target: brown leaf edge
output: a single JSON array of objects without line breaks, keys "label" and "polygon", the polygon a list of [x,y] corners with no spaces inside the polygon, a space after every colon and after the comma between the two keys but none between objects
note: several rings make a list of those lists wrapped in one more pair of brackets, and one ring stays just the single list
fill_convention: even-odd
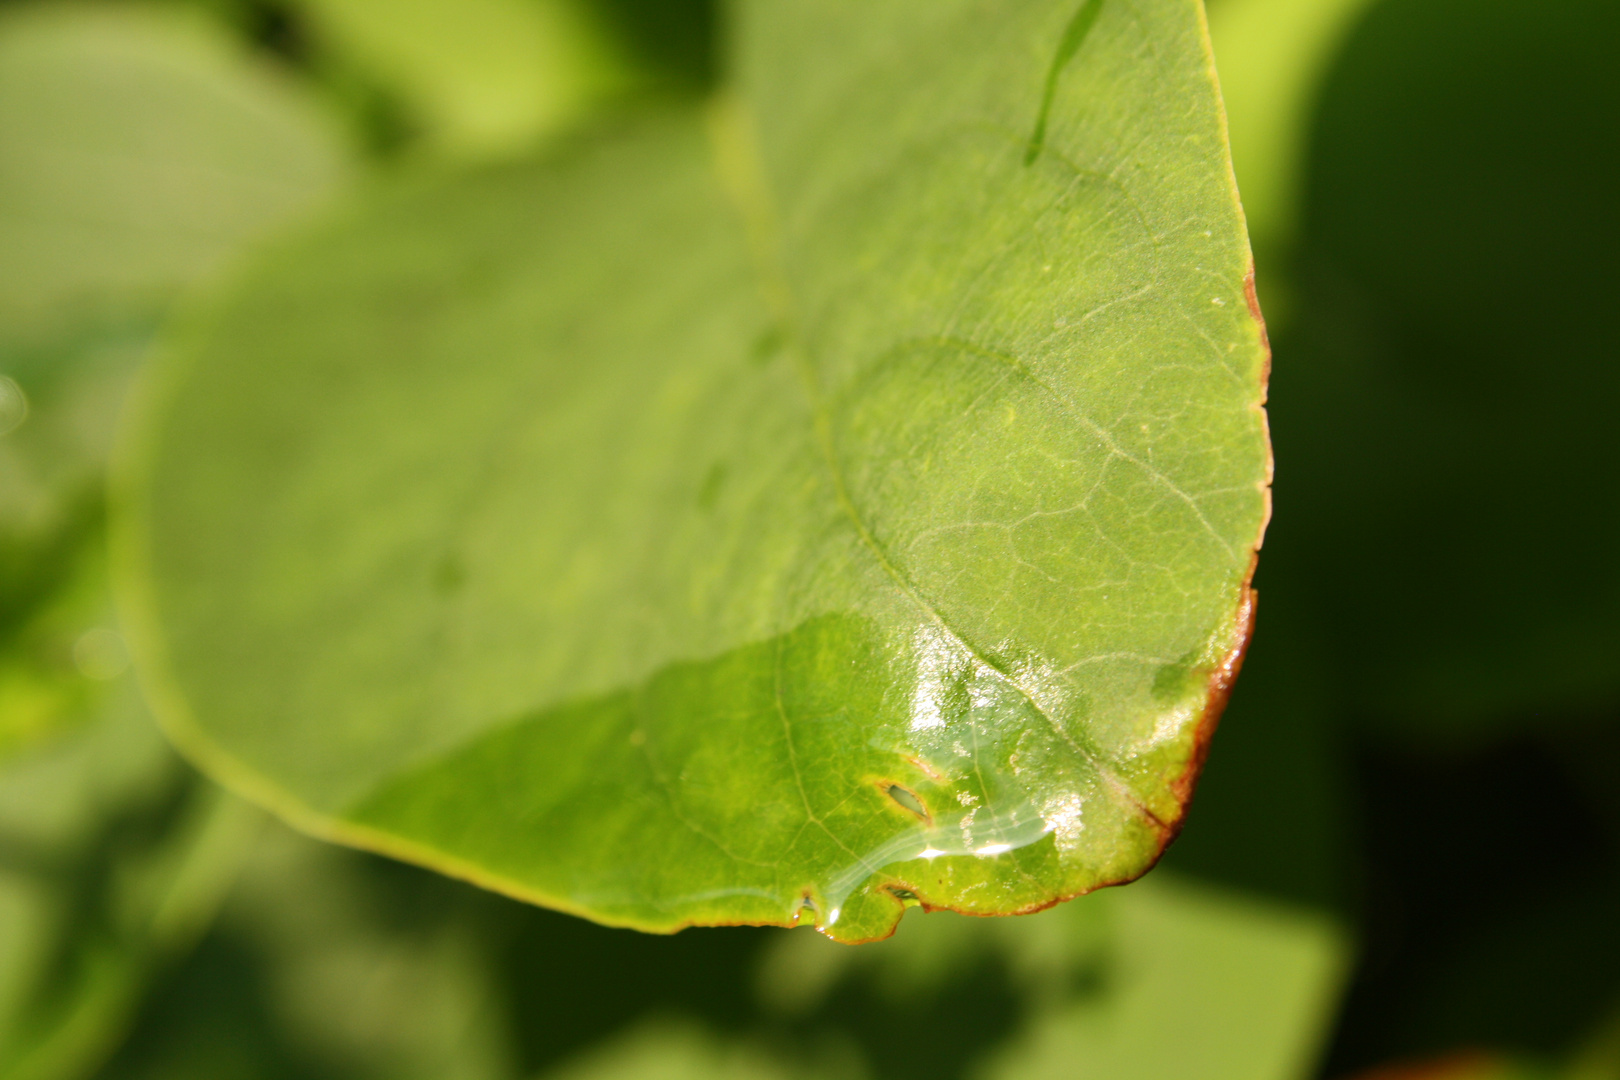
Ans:
[{"label": "brown leaf edge", "polygon": [[[1258,331],[1262,355],[1260,393],[1253,407],[1259,414],[1266,447],[1266,474],[1262,486],[1265,502],[1260,526],[1250,549],[1250,560],[1241,585],[1233,623],[1235,642],[1208,677],[1205,706],[1193,738],[1193,750],[1182,773],[1170,785],[1180,807],[1177,816],[1165,822],[1148,811],[1147,815],[1160,832],[1159,848],[1139,871],[1121,878],[1011,911],[991,913],[964,911],[946,904],[931,904],[909,884],[895,878],[881,887],[889,892],[907,894],[924,912],[947,911],[968,916],[992,918],[1033,914],[1101,889],[1130,884],[1152,871],[1181,832],[1218,727],[1252,640],[1258,595],[1252,586],[1260,551],[1272,514],[1272,484],[1274,467],[1266,408],[1272,364],[1272,353],[1265,321],[1258,300],[1252,263],[1243,280],[1246,301]],[[888,939],[898,930],[899,916],[882,936],[843,943],[862,944]],[[903,916],[906,899],[894,896]]]}]

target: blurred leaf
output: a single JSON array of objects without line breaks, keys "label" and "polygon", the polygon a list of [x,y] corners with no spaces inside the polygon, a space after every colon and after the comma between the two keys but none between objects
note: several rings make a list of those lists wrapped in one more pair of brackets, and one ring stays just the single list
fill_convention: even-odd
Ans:
[{"label": "blurred leaf", "polygon": [[[110,304],[118,311],[145,312],[180,286],[216,268],[245,243],[328,196],[347,169],[341,145],[308,98],[283,77],[249,57],[216,26],[161,8],[43,5],[6,10],[0,24],[0,179],[0,343],[9,353],[37,343],[39,335]],[[7,369],[20,358],[3,355]]]},{"label": "blurred leaf", "polygon": [[719,0],[590,0],[590,7],[647,76],[674,89],[699,90],[712,89],[717,77],[717,31]]},{"label": "blurred leaf", "polygon": [[1611,1009],[1610,1014],[1591,1036],[1586,1039],[1575,1055],[1567,1074],[1567,1080],[1617,1080],[1620,1076],[1620,1009]]},{"label": "blurred leaf", "polygon": [[0,438],[0,756],[0,957],[0,1074],[11,1080],[87,1076],[119,1044],[152,971],[187,949],[211,919],[259,813],[190,776],[168,750],[139,704],[110,602],[102,543],[101,479],[116,413],[161,311],[183,287],[218,271],[235,251],[329,196],[346,171],[345,155],[322,118],[294,86],[249,58],[217,26],[161,9],[39,5],[0,12],[0,320],[0,364],[6,388],[27,406]]},{"label": "blurred leaf", "polygon": [[[986,1078],[1101,1077],[1150,1080],[1281,1080],[1307,1076],[1333,1007],[1347,958],[1346,940],[1334,923],[1315,914],[1158,874],[1129,889],[1106,891],[1021,920],[971,920],[944,914],[908,917],[892,940],[865,950],[844,950],[804,933],[787,934],[767,958],[761,988],[782,1007],[803,1011],[822,997],[845,992],[852,979],[877,985],[888,998],[929,1000],[950,975],[971,968],[975,953],[995,953],[1004,959],[1022,996],[1021,1031],[968,1069],[968,1075]],[[900,1063],[890,1060],[871,1074],[889,1076]],[[1174,1037],[1166,1037],[1166,1016],[1174,1016]],[[921,1046],[901,1053],[927,1053]]]},{"label": "blurred leaf", "polygon": [[52,6],[8,9],[0,17],[0,258],[0,382],[7,403],[0,443],[0,754],[77,717],[93,715],[94,686],[121,661],[108,607],[101,543],[101,482],[115,417],[160,313],[180,288],[219,268],[234,252],[331,195],[346,171],[343,149],[305,96],[282,77],[249,58],[216,26],[163,9]]},{"label": "blurred leaf", "polygon": [[429,910],[421,924],[401,919],[382,902],[389,894],[353,853],[277,829],[257,848],[225,916],[226,925],[243,939],[253,941],[270,963],[272,1004],[284,1025],[308,1056],[333,1062],[347,1075],[476,1080],[511,1075],[502,1011],[473,923]]},{"label": "blurred leaf", "polygon": [[460,156],[479,156],[517,149],[575,120],[589,104],[627,82],[632,74],[590,8],[575,0],[299,0],[319,31],[404,101],[437,151]]},{"label": "blurred leaf", "polygon": [[1137,888],[1099,894],[1116,926],[1108,962],[1114,972],[1103,993],[1038,1013],[1023,1038],[994,1058],[984,1077],[1031,1080],[1087,1074],[1125,1080],[1175,1077],[1187,1080],[1281,1080],[1308,1076],[1334,1004],[1348,952],[1344,937],[1331,921],[1298,909],[1262,903],[1157,876]]},{"label": "blurred leaf", "polygon": [[266,830],[249,851],[242,873],[207,941],[152,990],[133,1036],[102,1074],[104,1080],[255,1078],[371,1080],[513,1080],[512,1041],[491,955],[487,895],[352,851],[315,842],[280,827]]},{"label": "blurred leaf", "polygon": [[1210,5],[1209,18],[1229,125],[1234,165],[1250,232],[1262,250],[1286,244],[1295,228],[1311,114],[1330,60],[1368,0],[1218,0]]},{"label": "blurred leaf", "polygon": [[1196,4],[1171,0],[1142,11],[1047,2],[991,13],[968,3],[760,4],[742,9],[734,92],[703,127],[686,112],[645,117],[581,142],[557,159],[401,190],[272,262],[177,341],[134,438],[124,550],[136,634],[172,734],[204,765],[308,829],[426,863],[510,893],[614,923],[664,931],[695,923],[815,923],[847,941],[885,936],[908,902],[986,913],[1023,911],[1143,872],[1173,834],[1247,633],[1251,561],[1267,511],[1262,336],[1244,296],[1248,263]]},{"label": "blurred leaf", "polygon": [[1297,586],[1315,608],[1341,669],[1342,707],[1385,735],[1411,740],[1472,740],[1613,716],[1620,699],[1619,567],[1610,539],[1620,527],[1620,444],[1608,434],[1620,400],[1620,332],[1607,310],[1620,282],[1612,252],[1620,242],[1620,206],[1611,194],[1620,163],[1620,73],[1603,44],[1620,34],[1620,9],[1605,0],[1578,0],[1531,7],[1505,0],[1405,0],[1374,5],[1350,35],[1321,95],[1303,241],[1297,330],[1278,337],[1276,434],[1290,467],[1284,481],[1303,556]]},{"label": "blurred leaf", "polygon": [[789,1069],[757,1051],[708,1036],[695,1028],[655,1023],[631,1033],[565,1067],[544,1074],[547,1080],[785,1080],[805,1073]]},{"label": "blurred leaf", "polygon": [[5,975],[0,984],[0,1074],[11,1080],[51,1080],[87,1076],[114,1050],[130,1022],[153,967],[187,949],[211,920],[260,814],[215,788],[188,779],[134,699],[127,676],[96,722],[12,761],[0,773],[0,949]]},{"label": "blurred leaf", "polygon": [[[1139,1012],[1141,994],[1162,994],[1185,1024],[1178,1028],[1192,1065],[1172,1075],[1213,1076],[1240,1055],[1250,1077],[1271,1076],[1289,1060],[1302,1071],[1321,1033],[1342,964],[1343,939],[1326,919],[1162,877],[1023,919],[972,919],[914,912],[891,940],[860,951],[842,948],[805,929],[701,931],[670,938],[628,934],[554,916],[377,859],[303,840],[276,829],[258,849],[208,943],[156,994],[130,1044],[105,1074],[107,1080],[193,1076],[347,1078],[511,1074],[505,1046],[537,1036],[540,1044],[521,1056],[548,1076],[605,1075],[655,1078],[708,1069],[707,1075],[823,1076],[851,1080],[915,1072],[944,1078],[985,1077],[990,1063],[1063,1029],[1090,1031]],[[1239,1050],[1215,1024],[1236,1011],[1247,1039]],[[763,1013],[735,985],[755,967]],[[508,960],[529,986],[526,995],[501,974]],[[1218,980],[1195,978],[1214,964],[1225,967]],[[1007,1016],[994,983],[1011,989]]]}]

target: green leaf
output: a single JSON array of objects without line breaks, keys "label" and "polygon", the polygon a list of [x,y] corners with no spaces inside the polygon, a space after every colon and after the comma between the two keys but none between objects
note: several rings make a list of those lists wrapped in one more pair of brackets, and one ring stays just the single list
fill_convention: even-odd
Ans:
[{"label": "green leaf", "polygon": [[477,156],[508,151],[573,120],[588,103],[625,82],[629,74],[586,8],[574,0],[349,0],[299,0],[320,33],[404,101],[435,150],[453,155]]},{"label": "green leaf", "polygon": [[[1113,969],[1104,994],[1058,1004],[1036,1015],[1028,1030],[994,1058],[984,1077],[1024,1080],[1091,1075],[1130,1080],[1175,1076],[1189,1080],[1288,1080],[1309,1075],[1331,1018],[1350,953],[1343,933],[1330,920],[1298,908],[1259,902],[1237,894],[1195,886],[1177,878],[1156,879],[1140,888],[1101,896],[1114,933],[1104,963]],[[1175,1037],[1166,1037],[1166,1017],[1175,1017]]]},{"label": "green leaf", "polygon": [[154,968],[190,947],[211,922],[263,814],[184,770],[141,707],[131,679],[126,675],[89,724],[6,762],[0,778],[0,1074],[20,1080],[66,1080],[93,1074],[124,1038]]},{"label": "green leaf", "polygon": [[[1332,1016],[1349,957],[1348,938],[1336,921],[1294,905],[1262,901],[1240,892],[1206,887],[1175,875],[1156,874],[1137,888],[1110,891],[1021,920],[976,920],[942,914],[905,921],[894,938],[866,950],[842,949],[809,933],[782,934],[766,957],[759,989],[784,1012],[800,1013],[859,984],[874,987],[883,1001],[909,1003],[919,1011],[939,1007],[937,995],[949,976],[987,969],[973,961],[997,957],[1021,992],[1021,1031],[967,1064],[963,1074],[986,1079],[1103,1076],[1116,1080],[1287,1080],[1308,1075]],[[1165,1038],[1165,1017],[1175,1017],[1175,1038]]]},{"label": "green leaf", "polygon": [[[512,1059],[512,1031],[483,925],[499,914],[483,902],[494,898],[459,887],[436,896],[419,878],[381,875],[382,861],[312,840],[281,827],[267,830],[245,862],[238,885],[219,917],[220,934],[250,947],[264,965],[261,993],[281,1038],[308,1060],[326,1063],[321,1075],[462,1080],[507,1080],[519,1073]],[[182,1011],[170,1046],[175,1058],[184,1060],[192,1044],[210,1024]],[[175,1075],[174,1060],[148,1065],[151,1075]],[[192,1076],[216,1075],[206,1068],[192,1068]]]},{"label": "green leaf", "polygon": [[546,1080],[786,1080],[807,1075],[803,1070],[789,1069],[752,1048],[722,1041],[690,1026],[653,1023],[644,1026],[562,1068],[545,1073]]},{"label": "green leaf", "polygon": [[1267,514],[1263,335],[1246,296],[1249,266],[1198,4],[1176,0],[1133,8],[1045,2],[991,12],[965,0],[843,5],[806,0],[739,7],[729,91],[702,116],[682,110],[630,119],[547,160],[399,189],[267,262],[228,299],[180,333],[143,406],[126,462],[120,551],[136,649],[171,734],[210,770],[314,832],[386,851],[603,922],[664,931],[691,924],[812,922],[845,941],[885,936],[909,903],[987,914],[1028,911],[1144,872],[1176,831],[1248,632],[1253,555]]},{"label": "green leaf", "polygon": [[0,754],[25,738],[96,712],[85,700],[93,687],[73,655],[90,656],[111,615],[102,548],[102,484],[115,418],[161,311],[180,290],[214,273],[266,232],[328,199],[348,172],[345,150],[302,92],[230,42],[217,26],[170,11],[73,6],[8,9],[0,23],[0,231],[0,485]]},{"label": "green leaf", "polygon": [[7,370],[43,345],[40,335],[113,312],[145,314],[180,287],[218,268],[247,242],[326,199],[348,170],[343,147],[310,99],[276,70],[248,56],[216,25],[172,11],[92,5],[9,7],[0,23],[0,231],[0,360]]},{"label": "green leaf", "polygon": [[1211,6],[1210,21],[1230,128],[1234,160],[1249,229],[1262,250],[1289,242],[1296,227],[1309,122],[1330,62],[1368,0],[1221,0]]}]

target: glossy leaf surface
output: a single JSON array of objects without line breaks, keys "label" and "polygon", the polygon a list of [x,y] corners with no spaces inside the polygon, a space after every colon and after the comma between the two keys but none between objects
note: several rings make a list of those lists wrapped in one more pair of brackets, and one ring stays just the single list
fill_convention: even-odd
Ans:
[{"label": "glossy leaf surface", "polygon": [[811,920],[846,941],[883,936],[910,902],[987,914],[1026,911],[1145,871],[1177,828],[1249,625],[1248,575],[1267,511],[1263,336],[1247,298],[1248,257],[1197,3],[985,5],[965,2],[850,4],[806,1],[739,8],[729,93],[702,115],[674,112],[629,120],[550,159],[396,191],[271,260],[214,312],[190,325],[152,386],[126,469],[122,563],[138,649],[170,731],[198,760],[307,828],[426,863],[562,909],[637,928]]}]

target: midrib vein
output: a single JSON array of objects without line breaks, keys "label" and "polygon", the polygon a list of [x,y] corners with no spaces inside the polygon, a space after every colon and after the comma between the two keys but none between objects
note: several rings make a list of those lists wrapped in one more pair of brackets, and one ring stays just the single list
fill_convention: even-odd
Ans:
[{"label": "midrib vein", "polygon": [[816,438],[830,477],[837,503],[859,537],[894,585],[935,625],[981,665],[1019,694],[1069,748],[1086,760],[1114,793],[1158,830],[1165,833],[1171,827],[1140,800],[1124,779],[1105,762],[1100,753],[1075,739],[1014,676],[949,623],[889,557],[852,502],[836,456],[829,417],[813,364],[801,344],[792,290],[784,270],[777,212],[765,175],[751,116],[743,102],[733,94],[721,93],[711,101],[707,114],[709,141],[719,182],[741,219],[764,302],[780,329],[784,349],[789,352],[809,404]]}]

